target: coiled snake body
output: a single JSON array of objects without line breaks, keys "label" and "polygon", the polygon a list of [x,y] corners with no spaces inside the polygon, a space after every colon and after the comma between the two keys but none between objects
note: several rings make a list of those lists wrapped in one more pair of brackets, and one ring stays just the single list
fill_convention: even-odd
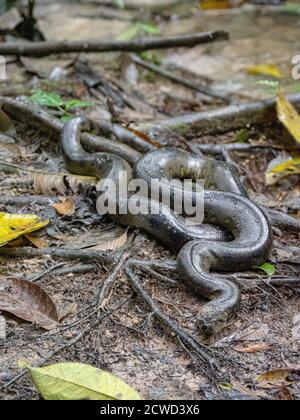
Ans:
[{"label": "coiled snake body", "polygon": [[[265,215],[248,197],[242,185],[230,166],[221,162],[201,158],[196,155],[173,148],[164,148],[148,152],[133,166],[133,177],[145,180],[150,187],[152,179],[171,179],[188,177],[192,179],[203,179],[205,188],[204,201],[204,224],[197,226],[190,226],[185,223],[183,216],[176,215],[171,208],[159,201],[150,205],[158,207],[155,215],[150,211],[146,214],[122,214],[121,210],[127,205],[126,198],[117,195],[117,212],[109,217],[121,224],[141,228],[152,234],[169,248],[179,251],[178,258],[178,267],[183,281],[197,293],[210,300],[204,306],[198,318],[199,325],[210,334],[220,322],[224,322],[237,311],[240,301],[240,291],[238,286],[232,281],[220,274],[214,274],[210,271],[222,272],[247,269],[266,262],[272,241],[271,231],[268,220]],[[85,152],[80,143],[81,130],[91,128],[85,119],[77,118],[66,123],[62,132],[61,143],[64,158],[67,168],[70,172],[115,180],[120,171],[126,171],[132,177],[131,166],[123,159],[113,154],[103,153],[92,154]],[[150,206],[148,198],[140,196],[140,200],[144,200]],[[190,193],[195,201],[195,192],[191,190]],[[171,197],[176,192],[170,189]]]}]

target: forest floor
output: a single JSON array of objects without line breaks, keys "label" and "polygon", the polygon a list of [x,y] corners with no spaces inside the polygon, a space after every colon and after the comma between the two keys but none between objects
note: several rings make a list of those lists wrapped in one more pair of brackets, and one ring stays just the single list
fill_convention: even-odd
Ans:
[{"label": "forest floor", "polygon": [[[140,272],[140,280],[159,307],[190,334],[211,347],[220,361],[220,373],[224,381],[212,381],[203,373],[202,362],[175,334],[160,323],[138,293],[134,293],[124,271],[120,270],[97,312],[85,319],[93,310],[93,303],[113,268],[93,261],[85,273],[73,272],[75,268],[87,265],[81,261],[58,261],[49,255],[33,258],[0,258],[0,278],[31,279],[44,272],[38,283],[51,297],[57,307],[61,324],[59,330],[45,332],[37,326],[3,313],[6,321],[6,337],[0,340],[0,399],[36,399],[40,397],[27,375],[10,383],[20,371],[18,361],[24,358],[33,364],[72,361],[90,364],[113,373],[135,388],[146,399],[300,399],[299,322],[299,286],[272,286],[269,277],[259,269],[237,275],[242,288],[242,305],[235,318],[209,339],[200,335],[194,320],[204,302],[179,282],[172,284]],[[144,54],[144,58],[154,60],[179,75],[211,88],[235,101],[249,102],[266,98],[271,94],[256,82],[266,77],[250,75],[246,68],[268,62],[277,66],[285,76],[282,83],[286,93],[292,93],[300,87],[291,78],[291,58],[300,51],[299,16],[259,9],[200,13],[193,4],[157,12],[115,9],[86,2],[75,4],[41,1],[35,9],[39,27],[47,39],[85,39],[126,37],[136,22],[152,21],[150,31],[157,30],[162,36],[220,29],[230,32],[230,40],[191,48],[179,48]],[[31,95],[32,91],[55,92],[66,98],[93,102],[93,106],[80,109],[75,112],[96,119],[110,119],[112,110],[107,104],[107,97],[112,93],[113,112],[124,123],[148,122],[192,112],[199,112],[224,106],[221,100],[208,97],[132,64],[127,55],[116,53],[83,55],[87,64],[99,78],[98,83],[89,87],[75,65],[77,54],[32,58],[10,59],[7,68],[7,81],[0,83],[1,96]],[[37,235],[39,242],[31,243],[25,237],[19,240],[18,246],[56,247],[80,249],[87,235],[94,246],[99,244],[101,234],[115,229],[111,222],[98,216],[91,201],[68,193],[76,205],[72,216],[62,216],[55,212],[51,203],[7,204],[5,197],[35,195],[25,175],[0,173],[0,211],[34,213],[51,220],[51,224]],[[274,149],[253,150],[245,152],[232,152],[229,157],[238,169],[243,182],[253,198],[262,204],[299,217],[300,211],[300,183],[297,175],[286,179],[280,184],[266,187],[265,176],[269,163],[285,151]],[[0,159],[22,166],[34,165],[42,170],[61,171],[63,166],[56,137],[15,121],[17,135],[15,143],[7,144],[1,140]],[[300,274],[299,231],[276,230],[271,260],[276,270],[274,279],[298,279]],[[286,133],[278,123],[264,127],[248,126],[241,130],[189,139],[192,144],[218,144],[265,141],[284,148]],[[118,250],[140,259],[176,259],[175,255],[165,249],[149,235],[129,229],[126,243]],[[186,149],[186,139],[179,135],[175,145]],[[91,324],[103,313],[108,315],[96,327]],[[84,331],[83,337],[71,346],[67,344]]]}]

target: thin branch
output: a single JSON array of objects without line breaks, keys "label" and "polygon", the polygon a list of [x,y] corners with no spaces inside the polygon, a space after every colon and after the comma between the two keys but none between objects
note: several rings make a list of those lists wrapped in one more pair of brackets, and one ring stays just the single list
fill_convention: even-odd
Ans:
[{"label": "thin branch", "polygon": [[27,42],[9,43],[0,43],[0,55],[31,56],[36,56],[41,57],[61,53],[94,53],[120,51],[138,52],[155,49],[160,49],[182,47],[193,47],[200,44],[213,42],[217,41],[228,40],[229,36],[227,32],[223,31],[211,31],[207,32],[176,36],[164,37],[142,38],[136,40],[126,41],[110,40],[104,41],[47,41],[31,43]]},{"label": "thin branch", "polygon": [[107,253],[98,251],[86,250],[74,250],[54,248],[37,249],[28,247],[20,248],[14,248],[0,247],[0,255],[5,257],[14,258],[30,258],[43,256],[47,255],[56,258],[60,258],[66,260],[74,260],[89,261],[93,260],[105,264],[110,264],[114,263],[116,259],[116,255],[112,253]]},{"label": "thin branch", "polygon": [[151,63],[145,61],[136,55],[132,55],[131,58],[133,62],[148,70],[149,70],[176,83],[180,84],[186,87],[201,93],[205,95],[219,99],[229,104],[231,99],[223,95],[217,93],[211,89],[207,87],[202,86],[195,82],[181,77],[161,67],[155,65]]}]

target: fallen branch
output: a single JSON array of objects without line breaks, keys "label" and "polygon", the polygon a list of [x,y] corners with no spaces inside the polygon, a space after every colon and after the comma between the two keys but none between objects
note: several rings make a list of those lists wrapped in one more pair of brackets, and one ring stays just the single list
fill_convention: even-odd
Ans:
[{"label": "fallen branch", "polygon": [[160,49],[182,47],[193,47],[200,44],[213,42],[217,41],[228,40],[229,36],[227,32],[223,31],[212,31],[208,32],[198,33],[176,36],[164,37],[142,38],[136,40],[126,41],[120,41],[116,40],[110,41],[45,41],[32,43],[28,42],[8,43],[0,43],[0,55],[9,55],[38,57],[47,56],[52,54],[65,53],[94,53],[120,51],[139,52],[156,49]]},{"label": "fallen branch", "polygon": [[176,83],[180,84],[188,88],[196,91],[208,96],[219,99],[227,103],[230,103],[230,99],[223,95],[217,93],[208,87],[204,87],[193,81],[181,77],[161,67],[155,65],[151,63],[145,61],[135,54],[131,56],[132,61],[142,67],[155,73]]},{"label": "fallen branch", "polygon": [[[214,110],[204,112],[187,114],[157,122],[153,124],[142,124],[138,126],[139,130],[146,131],[151,138],[155,139],[170,138],[170,131],[181,134],[187,138],[193,138],[210,134],[222,133],[233,130],[246,127],[251,126],[273,123],[277,121],[276,102],[276,98],[272,98],[265,100],[251,103],[247,103],[232,105]],[[287,98],[300,112],[300,93],[288,95]]]},{"label": "fallen branch", "polygon": [[47,255],[53,258],[60,258],[66,260],[96,261],[105,264],[111,264],[115,262],[117,256],[110,252],[106,253],[98,251],[86,250],[72,250],[55,248],[51,248],[37,249],[28,247],[20,248],[16,248],[0,247],[0,255],[5,257],[14,258],[31,258],[43,256]]}]

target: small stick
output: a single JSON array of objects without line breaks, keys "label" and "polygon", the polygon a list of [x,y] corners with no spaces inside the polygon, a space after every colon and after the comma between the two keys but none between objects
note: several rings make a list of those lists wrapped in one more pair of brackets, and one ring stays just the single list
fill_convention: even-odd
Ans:
[{"label": "small stick", "polygon": [[178,83],[186,87],[211,97],[219,99],[227,103],[230,103],[230,99],[223,95],[219,94],[215,92],[211,89],[207,87],[204,87],[195,82],[191,80],[185,79],[179,76],[174,74],[167,70],[163,68],[147,62],[143,60],[137,55],[130,55],[133,62],[148,70],[149,70],[176,83]]},{"label": "small stick", "polygon": [[38,57],[47,56],[52,54],[65,53],[97,53],[119,51],[123,51],[140,52],[155,49],[159,49],[183,47],[193,47],[200,44],[226,40],[229,40],[229,34],[225,31],[211,31],[207,32],[176,36],[164,37],[142,38],[136,40],[126,41],[111,40],[103,41],[46,41],[30,43],[31,42],[3,43],[0,44],[0,55],[9,55]]}]

